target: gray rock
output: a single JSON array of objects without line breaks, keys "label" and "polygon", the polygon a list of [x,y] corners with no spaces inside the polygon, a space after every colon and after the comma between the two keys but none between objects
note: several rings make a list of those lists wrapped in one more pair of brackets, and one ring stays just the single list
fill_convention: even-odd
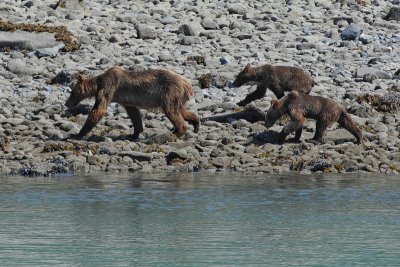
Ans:
[{"label": "gray rock", "polygon": [[359,40],[364,44],[368,44],[371,43],[374,39],[374,37],[369,35],[362,34],[359,36]]},{"label": "gray rock", "polygon": [[318,160],[313,164],[313,165],[310,170],[314,172],[319,171],[324,171],[324,170],[332,167],[333,166],[332,163],[326,160],[322,159]]},{"label": "gray rock", "polygon": [[35,55],[40,58],[41,57],[51,57],[53,58],[57,56],[60,50],[64,48],[65,46],[64,44],[60,44],[60,45],[50,48],[42,48],[38,49],[35,51]]},{"label": "gray rock", "polygon": [[219,29],[219,27],[217,23],[213,20],[209,18],[208,19],[207,17],[202,20],[201,25],[205,28],[203,29],[210,30],[215,30]]},{"label": "gray rock", "polygon": [[111,43],[118,43],[122,41],[123,40],[120,35],[116,34],[114,34],[109,37],[111,38],[108,38],[108,41]]},{"label": "gray rock", "polygon": [[219,17],[221,18],[217,18],[216,22],[219,27],[220,28],[229,27],[230,25],[230,21],[223,17]]},{"label": "gray rock", "polygon": [[358,69],[357,68],[356,77],[357,78],[364,78],[365,75],[373,75],[377,78],[382,79],[392,79],[392,75],[381,70],[375,68],[369,67],[362,67]]},{"label": "gray rock", "polygon": [[136,27],[138,38],[143,39],[154,39],[158,36],[157,35],[156,31],[154,27],[141,24]]},{"label": "gray rock", "polygon": [[72,82],[72,77],[71,73],[70,73],[66,70],[62,70],[62,71],[58,73],[55,77],[51,79],[50,84],[59,84],[66,85]]},{"label": "gray rock", "polygon": [[204,29],[199,23],[195,22],[189,22],[191,23],[184,24],[179,27],[179,32],[184,34],[186,36],[199,36],[202,31],[204,31]]},{"label": "gray rock", "polygon": [[164,17],[159,20],[161,23],[165,25],[170,24],[175,24],[177,23],[177,19],[173,18],[175,17],[168,16],[166,17]]},{"label": "gray rock", "polygon": [[400,21],[400,7],[392,7],[389,12],[385,18],[387,20],[391,20]]},{"label": "gray rock", "polygon": [[153,63],[158,61],[158,58],[146,55],[143,57],[144,62],[153,62]]},{"label": "gray rock", "polygon": [[220,61],[221,65],[223,65],[230,64],[231,62],[231,57],[229,56],[225,56],[221,57],[219,61]]},{"label": "gray rock", "polygon": [[243,6],[245,5],[239,4],[232,4],[228,6],[228,11],[230,14],[234,14],[245,15],[247,11],[247,9]]},{"label": "gray rock", "polygon": [[351,24],[342,31],[340,36],[342,40],[354,40],[360,36],[363,30],[362,29],[358,24]]},{"label": "gray rock", "polygon": [[181,44],[186,45],[201,44],[202,42],[200,37],[196,36],[184,36],[184,37],[181,42]]},{"label": "gray rock", "polygon": [[313,49],[317,48],[316,44],[312,43],[300,43],[302,44],[297,44],[296,47],[297,50],[306,50]]},{"label": "gray rock", "polygon": [[229,157],[218,157],[214,158],[211,158],[208,162],[217,168],[221,168],[225,169],[230,166],[231,160],[231,158]]},{"label": "gray rock", "polygon": [[31,75],[41,73],[43,73],[43,66],[40,67],[36,66],[28,65],[24,60],[20,59],[13,59],[9,61],[7,65],[7,69],[11,72],[15,74],[26,75]]},{"label": "gray rock", "polygon": [[96,152],[97,154],[101,155],[105,154],[106,155],[112,155],[116,153],[115,149],[113,149],[107,146],[101,146],[101,148],[100,146]]},{"label": "gray rock", "polygon": [[29,32],[18,30],[14,32],[6,31],[0,31],[0,48],[5,48],[7,47],[13,49],[19,49],[36,50],[42,48],[50,48],[62,45],[62,43],[56,40],[53,33],[43,32],[39,33],[35,32]]},{"label": "gray rock", "polygon": [[357,162],[356,160],[346,159],[345,159],[341,161],[340,166],[342,168],[347,172],[354,172],[358,171]]}]

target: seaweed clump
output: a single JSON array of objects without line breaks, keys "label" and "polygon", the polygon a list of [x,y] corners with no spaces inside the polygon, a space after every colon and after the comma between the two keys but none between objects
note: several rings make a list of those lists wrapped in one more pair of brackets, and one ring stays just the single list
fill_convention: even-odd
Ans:
[{"label": "seaweed clump", "polygon": [[400,110],[400,93],[396,92],[388,92],[382,96],[378,95],[366,94],[362,95],[357,98],[357,102],[359,103],[366,102],[370,104],[373,108],[379,112],[383,112],[394,113]]},{"label": "seaweed clump", "polygon": [[93,145],[81,143],[77,143],[73,144],[71,143],[57,142],[48,142],[44,145],[42,153],[49,153],[63,151],[71,151],[77,154],[81,152],[89,152],[89,151],[93,154],[95,154],[99,147],[98,145]]},{"label": "seaweed clump", "polygon": [[192,61],[196,62],[197,65],[205,65],[205,58],[202,56],[189,56],[187,59],[187,61]]},{"label": "seaweed clump", "polygon": [[64,45],[63,51],[68,52],[76,50],[80,48],[80,42],[75,38],[71,32],[69,32],[65,26],[50,26],[41,24],[19,23],[15,23],[7,22],[0,20],[0,31],[9,31],[13,32],[19,30],[30,32],[45,32],[54,33],[54,36],[57,41],[63,42],[65,46]]},{"label": "seaweed clump", "polygon": [[209,88],[213,82],[214,80],[212,74],[208,73],[203,75],[198,78],[199,84],[201,89]]}]

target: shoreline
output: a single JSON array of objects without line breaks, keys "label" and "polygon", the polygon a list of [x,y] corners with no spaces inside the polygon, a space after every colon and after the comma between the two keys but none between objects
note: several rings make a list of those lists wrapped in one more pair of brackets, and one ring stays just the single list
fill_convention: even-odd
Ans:
[{"label": "shoreline", "polygon": [[[124,173],[214,172],[273,173],[379,173],[389,175],[400,174],[400,32],[400,21],[383,19],[392,7],[400,7],[383,0],[361,5],[347,1],[343,4],[320,1],[292,1],[288,5],[271,1],[261,4],[257,1],[234,3],[207,3],[197,6],[185,1],[148,3],[144,1],[114,3],[69,0],[55,10],[50,7],[53,2],[49,0],[27,7],[23,1],[6,1],[0,15],[3,20],[18,23],[22,22],[66,27],[82,44],[76,51],[63,52],[54,39],[48,42],[56,46],[20,50],[4,49],[0,54],[0,173],[33,176],[73,173],[119,172]],[[317,83],[311,91],[311,95],[318,95],[330,98],[344,106],[364,134],[364,144],[354,145],[351,134],[335,125],[327,130],[326,144],[316,145],[304,141],[313,136],[316,122],[306,119],[301,143],[272,144],[260,134],[280,131],[287,121],[283,120],[268,130],[262,121],[250,122],[243,119],[230,119],[225,122],[205,121],[201,123],[199,132],[195,134],[191,125],[183,137],[178,139],[170,133],[172,125],[163,114],[142,110],[144,130],[139,141],[130,143],[126,137],[134,131],[124,108],[111,103],[105,117],[84,140],[60,141],[72,133],[78,133],[87,117],[86,113],[95,101],[86,101],[81,113],[65,116],[65,102],[69,95],[67,84],[49,84],[50,80],[63,71],[69,74],[82,71],[97,75],[116,64],[134,70],[161,68],[173,70],[191,81],[195,95],[189,101],[188,110],[196,113],[203,119],[244,110],[235,105],[255,88],[248,86],[229,88],[229,84],[248,62],[255,67],[264,64],[298,66],[310,72]],[[266,113],[275,95],[268,89],[266,96],[250,104]],[[343,33],[353,24],[356,37],[348,40]],[[38,44],[34,38],[28,37],[33,44]],[[48,40],[38,35],[42,42]]]}]

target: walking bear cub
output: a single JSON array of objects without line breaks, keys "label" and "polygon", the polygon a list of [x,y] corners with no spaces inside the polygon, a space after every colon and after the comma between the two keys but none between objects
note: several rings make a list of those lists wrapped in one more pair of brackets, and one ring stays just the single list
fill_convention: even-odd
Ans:
[{"label": "walking bear cub", "polygon": [[294,141],[299,141],[302,133],[303,125],[305,118],[311,118],[316,120],[316,128],[314,137],[310,141],[314,143],[322,143],[327,128],[335,122],[338,122],[340,126],[347,130],[356,137],[356,143],[359,144],[362,139],[362,134],[360,130],[352,120],[344,108],[337,103],[330,99],[318,96],[310,96],[296,92],[292,92],[280,100],[271,100],[271,106],[267,112],[266,119],[266,127],[271,128],[279,118],[286,114],[290,117],[291,121],[288,125],[285,126],[279,134],[279,142],[284,143],[286,136],[295,131]]},{"label": "walking bear cub", "polygon": [[105,114],[107,106],[112,102],[118,103],[125,108],[133,124],[134,132],[129,139],[137,139],[143,130],[141,114],[139,108],[146,109],[161,109],[174,126],[174,134],[179,137],[185,134],[187,130],[185,120],[194,126],[194,132],[198,132],[199,128],[199,120],[198,116],[186,110],[185,104],[193,94],[191,82],[174,72],[166,70],[148,70],[135,72],[126,70],[121,67],[116,66],[97,76],[85,78],[78,74],[77,81],[73,84],[71,93],[65,104],[68,109],[73,108],[86,98],[95,97],[95,104],[91,110],[86,122],[78,134],[69,137],[79,139],[89,133]]},{"label": "walking bear cub", "polygon": [[260,99],[265,96],[268,87],[276,96],[279,99],[284,97],[284,91],[296,91],[308,94],[315,83],[310,74],[301,68],[288,66],[275,66],[268,64],[257,67],[252,67],[248,63],[243,70],[238,75],[232,85],[238,87],[250,82],[255,82],[257,85],[257,89],[253,92],[247,95],[246,98],[238,103],[239,106],[244,106],[255,100]]}]

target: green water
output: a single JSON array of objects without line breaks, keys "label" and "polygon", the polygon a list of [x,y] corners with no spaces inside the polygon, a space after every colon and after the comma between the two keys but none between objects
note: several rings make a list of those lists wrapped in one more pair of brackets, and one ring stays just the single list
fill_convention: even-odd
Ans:
[{"label": "green water", "polygon": [[38,178],[0,177],[0,266],[6,266],[334,266],[400,266],[400,177],[362,176],[315,176],[311,177],[223,174],[212,174],[153,176],[146,175],[127,177],[114,176]]}]

